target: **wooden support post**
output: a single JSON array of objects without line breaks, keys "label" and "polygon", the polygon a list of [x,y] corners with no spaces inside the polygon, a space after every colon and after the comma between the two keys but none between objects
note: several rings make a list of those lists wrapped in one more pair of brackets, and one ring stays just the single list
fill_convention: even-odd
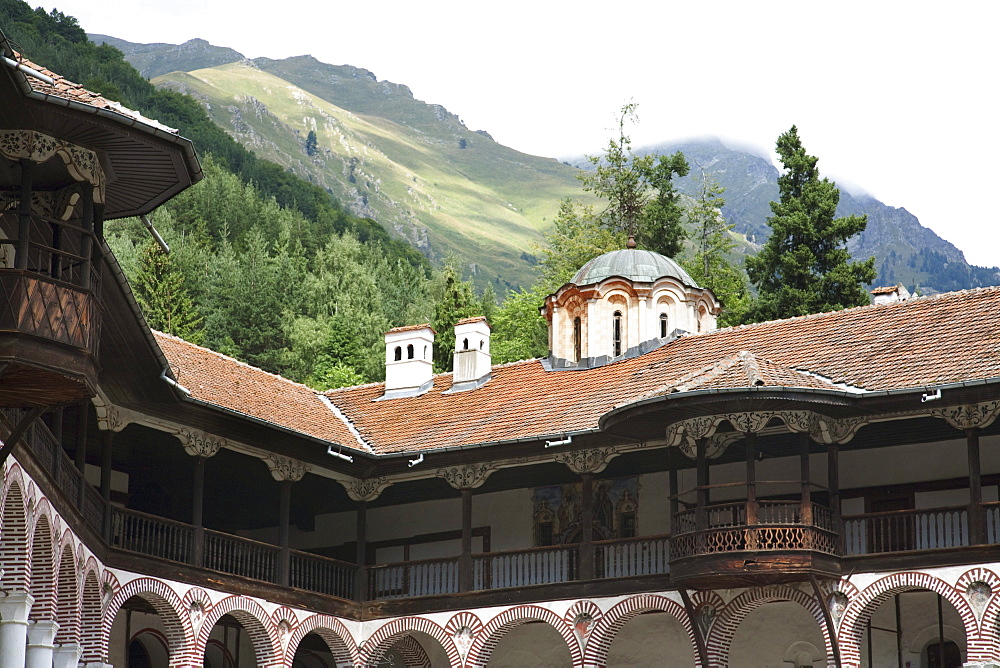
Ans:
[{"label": "wooden support post", "polygon": [[[84,401],[79,404],[79,412],[77,422],[77,428],[75,442],[75,465],[81,475],[85,475],[87,448],[88,425],[90,401]],[[82,509],[84,505],[86,486],[85,478],[81,478],[82,481],[77,490],[77,507]]]},{"label": "wooden support post", "polygon": [[670,501],[669,502],[669,517],[671,525],[671,532],[673,532],[674,523],[676,516],[679,511],[679,489],[677,463],[674,448],[668,448],[667,453],[669,472]]},{"label": "wooden support post", "polygon": [[707,529],[707,507],[710,500],[709,491],[707,487],[709,483],[709,468],[706,453],[706,439],[697,439],[696,444],[696,507],[695,512],[696,528],[699,532]]},{"label": "wooden support post", "polygon": [[51,431],[58,445],[53,451],[53,457],[51,471],[54,479],[59,480],[60,469],[64,458],[63,441],[63,432],[64,410],[62,407],[52,410],[52,422]]},{"label": "wooden support post", "polygon": [[699,664],[700,668],[709,668],[707,645],[701,628],[697,621],[697,617],[689,595],[685,588],[679,588],[679,593],[682,599],[683,604],[689,618],[689,622],[694,632],[696,643],[696,648],[699,660]]},{"label": "wooden support post", "polygon": [[580,547],[580,567],[579,580],[592,580],[595,576],[593,538],[593,526],[594,522],[593,513],[593,473],[586,472],[581,474],[582,481],[581,518],[582,529]]},{"label": "wooden support post", "polygon": [[802,482],[801,489],[800,523],[807,526],[812,526],[814,521],[812,509],[811,492],[810,449],[810,436],[807,434],[800,434],[799,438],[800,442],[800,477]]},{"label": "wooden support post", "polygon": [[81,239],[81,254],[82,258],[80,284],[85,289],[89,289],[91,285],[92,262],[93,256],[93,241],[92,234],[94,230],[94,211],[93,188],[86,184],[83,190],[83,218],[82,222],[83,232]]},{"label": "wooden support post", "polygon": [[62,226],[54,224],[50,224],[51,232],[51,246],[57,252],[53,252],[50,257],[50,274],[53,279],[60,279],[62,272],[62,257],[59,251],[62,245]]},{"label": "wooden support post", "polygon": [[968,517],[970,544],[977,545],[985,543],[985,517],[982,502],[980,449],[978,429],[966,429],[969,478],[969,498]]},{"label": "wooden support post", "polygon": [[279,484],[279,545],[281,549],[277,566],[276,582],[281,586],[289,587],[290,577],[290,517],[291,493],[293,481],[289,480],[282,480]]},{"label": "wooden support post", "polygon": [[746,446],[746,523],[749,527],[758,524],[758,507],[756,493],[756,458],[757,454],[756,439],[756,434],[747,431],[745,440]]},{"label": "wooden support post", "polygon": [[203,456],[195,456],[192,496],[192,523],[194,531],[191,560],[192,565],[199,567],[204,566],[205,538],[203,515],[205,469],[207,458]]},{"label": "wooden support post", "polygon": [[462,487],[461,492],[462,514],[461,543],[461,552],[459,562],[459,581],[460,591],[464,592],[473,590],[472,534],[472,488]]},{"label": "wooden support post", "polygon": [[829,498],[830,508],[833,518],[834,529],[837,533],[837,545],[838,553],[843,553],[843,534],[841,524],[841,505],[839,485],[839,446],[832,442],[828,447],[827,482]]},{"label": "wooden support post", "polygon": [[810,573],[809,578],[818,603],[823,615],[824,620],[833,651],[833,657],[836,668],[841,668],[842,662],[836,630],[834,622],[821,588],[815,575]]},{"label": "wooden support post", "polygon": [[15,268],[23,270],[28,268],[28,257],[31,223],[32,173],[33,163],[29,160],[23,159],[19,162],[21,170],[21,188],[18,209],[18,235],[15,262]]},{"label": "wooden support post", "polygon": [[366,514],[368,502],[363,501],[358,503],[356,523],[356,561],[357,565],[356,588],[355,596],[358,602],[363,602],[367,600],[368,590],[367,571],[366,567],[367,555],[367,531]]},{"label": "wooden support post", "polygon": [[101,445],[101,461],[100,492],[104,507],[104,538],[110,544],[112,531],[111,520],[111,482],[113,467],[113,444],[114,432],[106,430],[101,433],[102,438]]},{"label": "wooden support post", "polygon": [[897,650],[897,664],[898,668],[904,668],[902,636],[901,621],[900,596],[897,592],[894,597],[895,605],[896,642]]}]

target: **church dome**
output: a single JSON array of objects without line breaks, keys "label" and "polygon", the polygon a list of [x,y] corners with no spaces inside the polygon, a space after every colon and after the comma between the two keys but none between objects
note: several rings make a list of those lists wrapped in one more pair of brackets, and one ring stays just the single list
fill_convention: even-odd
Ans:
[{"label": "church dome", "polygon": [[670,258],[648,250],[624,249],[609,252],[590,260],[575,274],[571,282],[577,286],[596,284],[611,276],[621,277],[633,282],[642,283],[652,283],[663,277],[673,277],[688,287],[700,288],[686,271]]}]

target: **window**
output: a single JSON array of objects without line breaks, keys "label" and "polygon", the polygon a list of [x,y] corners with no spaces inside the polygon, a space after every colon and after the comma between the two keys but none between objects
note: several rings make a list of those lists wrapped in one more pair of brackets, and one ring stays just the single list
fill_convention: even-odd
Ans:
[{"label": "window", "polygon": [[668,318],[666,313],[661,313],[659,317],[660,331],[659,338],[666,338],[668,334]]},{"label": "window", "polygon": [[469,342],[468,338],[465,338],[463,341],[463,350],[468,350],[469,348]]},{"label": "window", "polygon": [[615,311],[613,315],[613,329],[612,333],[613,349],[613,356],[617,357],[621,355],[623,351],[622,346],[623,337],[622,314],[620,311]]},{"label": "window", "polygon": [[574,330],[573,329],[574,357],[574,361],[580,362],[582,355],[582,342],[581,321],[580,317],[576,317],[573,322]]},{"label": "window", "polygon": [[402,360],[402,349],[400,346],[396,346],[394,352],[394,361],[398,361]]},{"label": "window", "polygon": [[413,344],[408,344],[407,347],[407,359],[413,359],[414,357],[414,348]]}]

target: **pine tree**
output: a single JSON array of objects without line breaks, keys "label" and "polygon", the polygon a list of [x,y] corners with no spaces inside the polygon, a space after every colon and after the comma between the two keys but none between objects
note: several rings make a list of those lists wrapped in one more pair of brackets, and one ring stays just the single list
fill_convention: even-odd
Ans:
[{"label": "pine tree", "polygon": [[197,344],[201,343],[204,337],[202,326],[202,317],[198,314],[191,296],[185,286],[183,275],[173,262],[170,255],[166,253],[156,244],[151,242],[144,248],[135,280],[135,296],[143,312],[150,327]]},{"label": "pine tree", "polygon": [[673,184],[673,176],[686,176],[689,167],[682,153],[678,152],[671,156],[637,155],[632,153],[631,140],[625,132],[626,122],[637,122],[636,103],[629,103],[622,108],[618,121],[618,137],[610,140],[603,156],[592,156],[588,158],[595,168],[593,172],[580,175],[585,189],[608,201],[608,207],[601,215],[601,222],[605,227],[635,237],[638,243],[645,248],[669,256],[677,255],[681,251],[685,233],[681,223],[682,213]]},{"label": "pine tree", "polygon": [[861,262],[849,262],[846,240],[866,229],[866,215],[835,218],[840,193],[835,184],[819,175],[816,157],[808,155],[802,145],[796,127],[779,136],[776,148],[786,172],[778,179],[780,201],[770,203],[773,214],[767,221],[773,232],[756,257],[747,257],[747,273],[759,292],[748,313],[748,319],[752,321],[783,318],[868,304],[869,296],[863,285],[875,280],[874,258]]},{"label": "pine tree", "polygon": [[747,276],[741,268],[730,261],[729,257],[736,245],[731,233],[735,226],[727,222],[721,210],[725,203],[722,194],[726,189],[702,170],[700,193],[688,211],[688,219],[693,232],[695,251],[693,259],[684,263],[686,269],[701,286],[709,288],[723,304],[723,311],[719,319],[719,325],[727,326],[741,322],[749,301]]},{"label": "pine tree", "polygon": [[453,327],[459,320],[477,315],[476,311],[480,305],[474,294],[471,281],[462,281],[454,266],[448,263],[439,274],[432,326],[437,333],[435,341],[433,357],[435,368],[440,371],[452,370],[454,347]]},{"label": "pine tree", "polygon": [[314,156],[317,152],[318,143],[316,134],[314,130],[309,130],[305,143],[305,151],[308,156]]}]

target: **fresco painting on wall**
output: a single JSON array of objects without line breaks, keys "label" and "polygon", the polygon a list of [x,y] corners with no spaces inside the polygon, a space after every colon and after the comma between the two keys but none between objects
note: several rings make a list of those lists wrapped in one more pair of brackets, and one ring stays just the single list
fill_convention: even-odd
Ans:
[{"label": "fresco painting on wall", "polygon": [[[582,482],[538,487],[533,492],[534,540],[536,546],[571,544],[580,542],[582,530]],[[639,484],[637,475],[622,478],[595,480],[593,484],[594,494],[593,502],[594,540],[634,537],[638,533],[637,518]]]}]

